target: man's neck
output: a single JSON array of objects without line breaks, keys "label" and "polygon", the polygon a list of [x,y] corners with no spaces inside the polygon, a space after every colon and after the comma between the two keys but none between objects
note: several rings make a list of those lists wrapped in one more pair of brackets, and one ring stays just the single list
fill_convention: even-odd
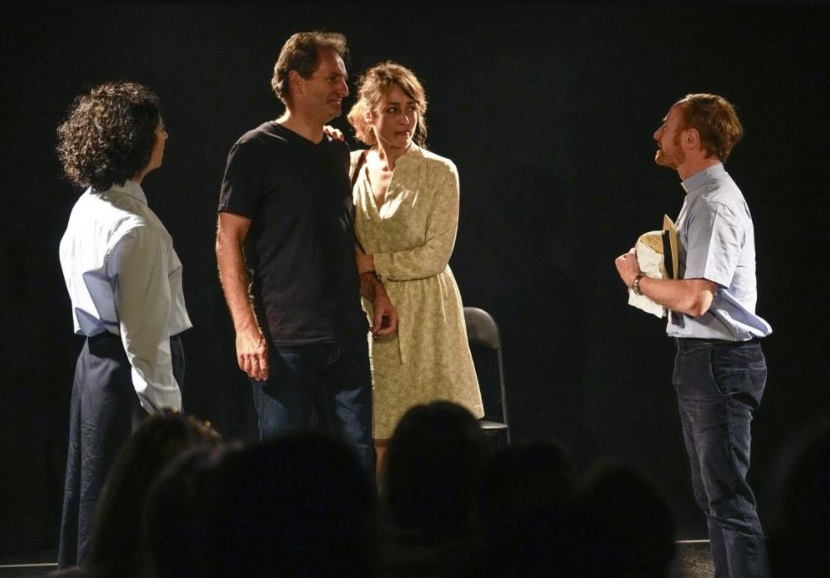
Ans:
[{"label": "man's neck", "polygon": [[701,157],[687,162],[677,168],[678,174],[683,182],[695,174],[722,162],[715,156],[711,156],[707,158]]},{"label": "man's neck", "polygon": [[275,122],[308,140],[316,144],[322,141],[324,134],[323,124],[308,118],[303,118],[302,116],[287,110],[285,113],[278,118]]}]

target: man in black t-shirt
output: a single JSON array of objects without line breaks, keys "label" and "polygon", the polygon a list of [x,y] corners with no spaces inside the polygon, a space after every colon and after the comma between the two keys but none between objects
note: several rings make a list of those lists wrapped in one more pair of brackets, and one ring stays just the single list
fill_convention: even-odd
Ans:
[{"label": "man in black t-shirt", "polygon": [[[356,262],[348,144],[327,134],[324,125],[342,113],[342,101],[349,93],[344,59],[348,53],[344,35],[327,32],[305,32],[292,35],[283,47],[275,65],[272,87],[287,109],[277,120],[266,122],[242,135],[230,150],[221,189],[216,244],[219,275],[236,333],[237,362],[251,380],[261,439],[313,426],[314,407],[321,422],[353,444],[367,468],[373,468],[371,378],[367,334],[385,335],[396,331],[397,316],[379,280],[370,272],[359,277]],[[360,292],[372,300],[375,313],[370,325],[361,306]]]}]

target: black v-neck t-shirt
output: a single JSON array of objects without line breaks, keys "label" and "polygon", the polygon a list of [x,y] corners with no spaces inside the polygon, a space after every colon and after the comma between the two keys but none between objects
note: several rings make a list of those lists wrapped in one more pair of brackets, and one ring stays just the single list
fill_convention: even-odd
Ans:
[{"label": "black v-neck t-shirt", "polygon": [[354,212],[349,175],[349,148],[346,143],[326,136],[316,144],[274,122],[267,122],[241,136],[229,152],[220,194],[219,210],[241,215],[253,220],[244,247],[258,318],[267,320],[264,328],[273,346],[332,342],[367,335],[368,320],[361,306],[357,268],[355,259]]}]

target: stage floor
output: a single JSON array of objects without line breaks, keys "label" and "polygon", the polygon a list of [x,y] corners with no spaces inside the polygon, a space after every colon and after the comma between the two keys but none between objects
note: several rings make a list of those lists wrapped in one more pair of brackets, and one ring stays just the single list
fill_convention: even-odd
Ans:
[{"label": "stage floor", "polygon": [[[684,540],[677,542],[676,557],[669,578],[711,578],[714,574],[710,556],[708,540]],[[4,555],[0,553],[0,578],[43,578],[50,572],[56,569],[56,563],[57,551],[46,551],[23,554]]]}]

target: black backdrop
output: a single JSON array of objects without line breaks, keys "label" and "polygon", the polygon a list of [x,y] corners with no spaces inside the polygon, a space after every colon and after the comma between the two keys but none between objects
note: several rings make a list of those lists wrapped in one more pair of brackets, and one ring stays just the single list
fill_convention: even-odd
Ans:
[{"label": "black backdrop", "polygon": [[[828,181],[828,41],[830,9],[820,6],[747,5],[445,7],[434,5],[317,5],[304,7],[203,5],[48,6],[0,7],[0,111],[3,215],[0,242],[0,296],[3,336],[0,351],[0,551],[15,552],[56,547],[72,373],[81,340],[75,337],[57,256],[58,243],[77,193],[62,180],[54,152],[54,131],[73,97],[91,84],[110,79],[135,79],[151,85],[162,97],[170,134],[163,166],[143,182],[151,203],[172,234],[185,268],[185,294],[195,327],[184,336],[188,359],[185,399],[187,411],[211,420],[227,437],[252,435],[253,425],[247,381],[235,365],[231,327],[217,281],[213,244],[217,196],[227,150],[242,132],[281,112],[269,85],[273,63],[284,40],[294,31],[315,28],[345,31],[351,43],[351,78],[378,60],[392,58],[414,68],[429,91],[429,147],[455,160],[461,172],[461,224],[452,263],[466,304],[490,309],[502,326],[515,440],[550,437],[566,443],[580,462],[606,456],[638,465],[665,489],[679,515],[694,511],[670,378],[672,349],[660,319],[628,306],[612,261],[644,231],[660,228],[663,213],[675,217],[684,197],[676,173],[655,166],[652,135],[672,102],[689,92],[719,92],[737,104],[747,133],[726,166],[747,196],[756,223],[760,312],[775,329],[764,345],[771,371],[764,403],[754,420],[753,477],[763,512],[777,454],[798,428],[828,411],[827,359],[821,344],[826,314],[828,234],[824,219]],[[352,137],[344,117],[332,123]]]}]

